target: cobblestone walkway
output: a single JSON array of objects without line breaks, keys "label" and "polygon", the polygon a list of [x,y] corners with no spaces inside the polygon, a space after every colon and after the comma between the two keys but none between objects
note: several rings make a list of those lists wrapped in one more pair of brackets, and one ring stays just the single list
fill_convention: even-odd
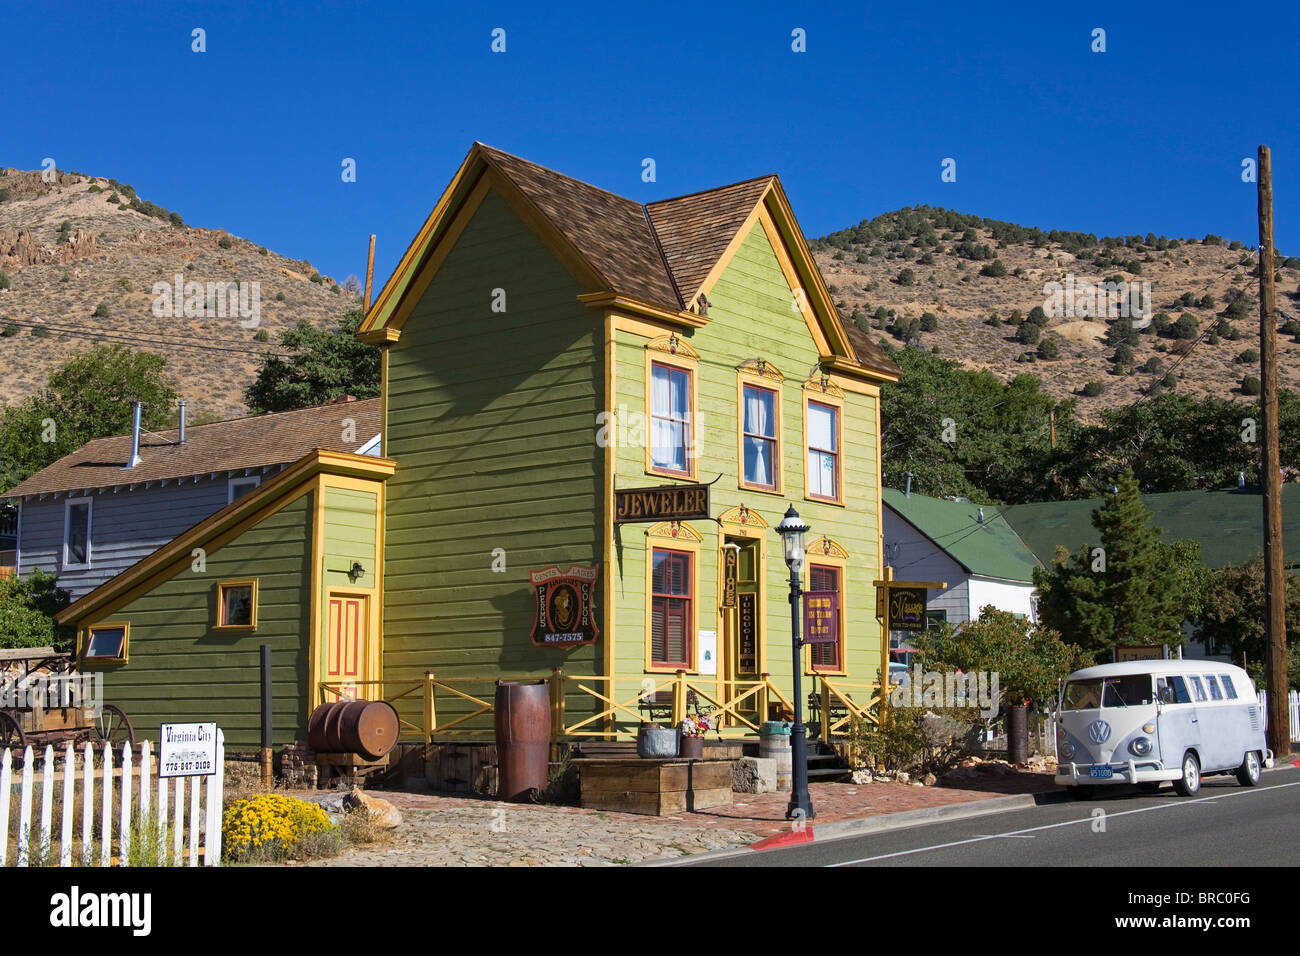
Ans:
[{"label": "cobblestone walkway", "polygon": [[[675,858],[711,850],[739,847],[789,829],[785,814],[789,793],[735,794],[733,806],[663,818],[567,807],[501,803],[487,799],[392,791],[374,793],[401,809],[405,819],[392,844],[351,850],[338,857],[308,864],[320,866],[611,866]],[[1050,774],[1023,773],[997,778],[981,778],[945,787],[919,787],[892,782],[863,784],[820,783],[811,788],[816,824],[968,802],[1014,794],[1044,792],[1055,789]]]}]

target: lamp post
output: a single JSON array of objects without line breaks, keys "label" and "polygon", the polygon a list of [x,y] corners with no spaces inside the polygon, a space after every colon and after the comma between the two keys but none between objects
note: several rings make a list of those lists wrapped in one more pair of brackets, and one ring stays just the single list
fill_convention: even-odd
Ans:
[{"label": "lamp post", "polygon": [[802,693],[801,689],[802,647],[799,600],[802,593],[800,579],[804,564],[804,535],[810,528],[791,505],[775,530],[781,535],[785,560],[790,570],[790,593],[793,653],[793,691],[794,723],[791,731],[792,771],[792,791],[787,810],[787,819],[811,819],[815,816],[808,790],[808,770],[806,748],[806,732],[802,719]]}]

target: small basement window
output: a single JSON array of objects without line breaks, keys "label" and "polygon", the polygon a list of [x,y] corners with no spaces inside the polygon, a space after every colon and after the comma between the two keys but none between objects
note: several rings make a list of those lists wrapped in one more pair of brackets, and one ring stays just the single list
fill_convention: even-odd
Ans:
[{"label": "small basement window", "polygon": [[216,628],[238,628],[255,629],[257,620],[257,579],[222,581],[218,586],[218,603]]},{"label": "small basement window", "polygon": [[83,659],[87,661],[104,662],[118,662],[126,660],[126,649],[130,623],[104,623],[90,628]]}]

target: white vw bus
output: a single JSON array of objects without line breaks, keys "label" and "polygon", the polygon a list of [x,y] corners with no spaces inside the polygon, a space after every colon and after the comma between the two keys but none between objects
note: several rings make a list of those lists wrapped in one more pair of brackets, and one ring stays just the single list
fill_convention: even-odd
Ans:
[{"label": "white vw bus", "polygon": [[1131,783],[1151,792],[1170,780],[1179,794],[1187,797],[1198,792],[1202,776],[1234,772],[1242,786],[1253,786],[1259,782],[1261,766],[1272,766],[1273,754],[1266,748],[1262,714],[1253,683],[1242,668],[1221,662],[1182,660],[1146,660],[1090,666],[1070,674],[1062,688],[1057,719],[1058,784],[1069,786],[1074,795],[1086,799],[1097,785]]}]

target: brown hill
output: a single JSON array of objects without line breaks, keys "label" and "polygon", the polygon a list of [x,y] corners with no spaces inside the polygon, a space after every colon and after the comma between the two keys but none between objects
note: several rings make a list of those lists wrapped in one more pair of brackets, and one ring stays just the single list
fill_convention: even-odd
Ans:
[{"label": "brown hill", "polygon": [[[1177,240],[1149,235],[1099,239],[1091,235],[1037,230],[925,206],[888,213],[812,242],[816,258],[844,314],[896,347],[909,339],[972,368],[987,368],[1006,379],[1025,371],[1040,377],[1047,392],[1059,397],[1080,396],[1079,413],[1086,420],[1095,420],[1102,408],[1133,402],[1177,364],[1173,387],[1188,394],[1243,399],[1242,378],[1259,375],[1258,360],[1235,361],[1245,351],[1259,349],[1256,254],[1241,243],[1214,238]],[[1179,339],[1174,328],[1162,334],[1151,330],[1135,336],[1132,365],[1118,373],[1112,358],[1117,350],[1103,339],[1114,318],[1048,318],[1041,337],[1055,342],[1060,354],[1049,361],[1039,356],[1037,346],[1019,342],[1012,314],[1027,316],[1035,306],[1047,308],[1046,282],[1065,282],[1067,275],[1098,284],[1110,279],[1149,284],[1153,317],[1163,312],[1173,324],[1186,312],[1197,322],[1190,338]],[[1277,257],[1279,325],[1279,378],[1283,387],[1300,391],[1300,322],[1286,326],[1300,309],[1296,302],[1300,260]],[[1085,384],[1101,382],[1100,395],[1084,396]],[[1161,364],[1157,372],[1143,369],[1154,358]],[[932,332],[917,329],[923,319]],[[1244,298],[1230,310],[1233,297]],[[989,324],[994,312],[1001,324]]]},{"label": "brown hill", "polygon": [[[183,226],[180,217],[140,198],[129,185],[73,172],[59,172],[52,183],[43,181],[40,173],[0,168],[0,274],[0,298],[0,403],[14,403],[40,389],[51,369],[93,341],[118,342],[164,355],[178,394],[187,399],[199,421],[246,414],[241,391],[251,381],[261,355],[276,348],[280,332],[302,319],[328,328],[359,301],[331,279],[319,276],[309,262],[291,260],[223,231]],[[192,297],[188,318],[182,297],[180,315],[167,315],[153,291],[156,282],[173,286],[179,273],[185,283],[202,283],[202,292]],[[245,311],[238,309],[241,282]]]}]

